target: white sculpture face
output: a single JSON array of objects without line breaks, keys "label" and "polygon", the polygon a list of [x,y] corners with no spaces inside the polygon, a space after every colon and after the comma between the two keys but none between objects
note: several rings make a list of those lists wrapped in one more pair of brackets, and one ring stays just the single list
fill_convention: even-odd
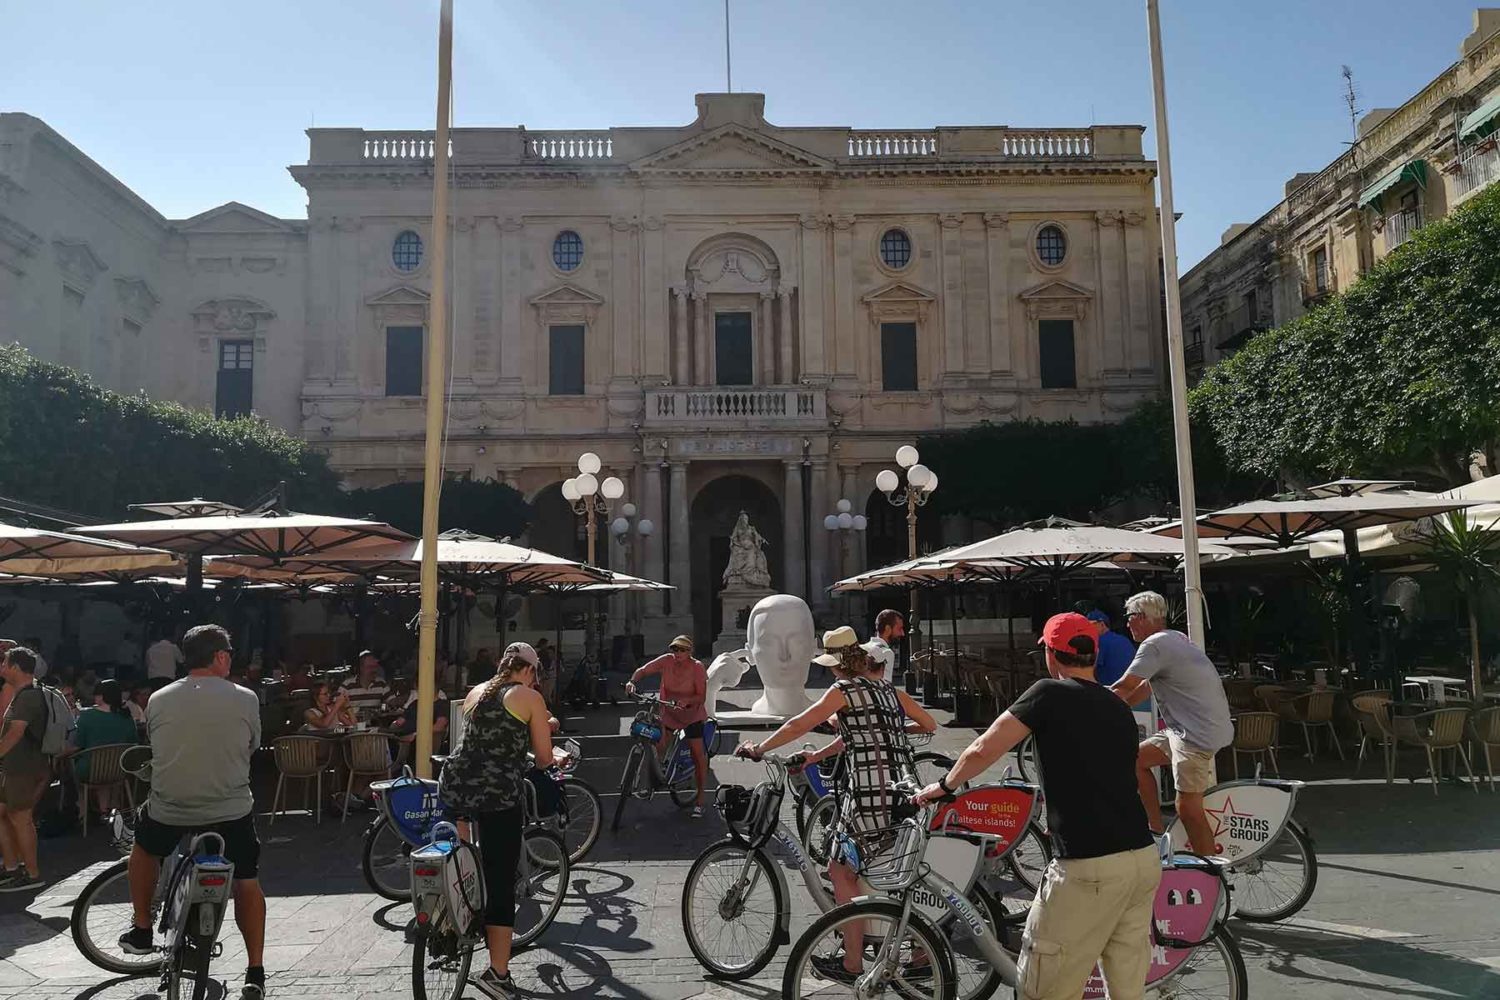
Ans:
[{"label": "white sculpture face", "polygon": [[764,598],[755,605],[750,614],[747,629],[747,648],[751,662],[755,664],[764,688],[764,694],[755,704],[754,711],[773,716],[790,716],[801,712],[810,704],[805,691],[811,660],[817,650],[813,619],[807,604],[801,598],[791,595],[779,594]]}]

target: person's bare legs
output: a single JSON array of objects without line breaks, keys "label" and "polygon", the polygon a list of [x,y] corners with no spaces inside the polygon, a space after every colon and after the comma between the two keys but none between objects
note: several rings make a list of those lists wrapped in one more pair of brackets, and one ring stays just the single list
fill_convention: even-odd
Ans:
[{"label": "person's bare legs", "polygon": [[503,977],[509,974],[508,966],[511,952],[513,928],[497,926],[485,925],[485,932],[491,969],[498,975]]},{"label": "person's bare legs", "polygon": [[704,802],[706,779],[708,768],[704,737],[693,738],[688,741],[694,764],[696,787],[696,805],[701,808]]},{"label": "person's bare legs", "polygon": [[[858,876],[848,865],[838,860],[831,860],[828,867],[836,902],[840,904],[848,902],[862,892]],[[862,972],[862,966],[864,934],[862,921],[844,923],[842,931],[844,946],[843,962],[846,971],[856,975]]]},{"label": "person's bare legs", "polygon": [[1205,811],[1203,793],[1179,792],[1176,799],[1178,818],[1187,833],[1193,852],[1203,856],[1211,856],[1217,853],[1211,825]]},{"label": "person's bare legs", "polygon": [[7,871],[14,871],[21,863],[20,855],[14,838],[11,834],[8,809],[4,804],[0,804],[0,855],[3,859],[4,866]]},{"label": "person's bare legs", "polygon": [[235,921],[245,943],[248,967],[262,967],[267,907],[265,895],[257,879],[235,879],[233,883],[234,911]]},{"label": "person's bare legs", "polygon": [[1170,758],[1165,752],[1153,744],[1143,743],[1139,747],[1136,767],[1139,793],[1148,817],[1148,821],[1153,832],[1159,834],[1163,832],[1164,827],[1160,803],[1160,792],[1152,768],[1170,766]]},{"label": "person's bare legs", "polygon": [[7,817],[17,854],[31,876],[36,877],[40,876],[37,834],[32,808],[23,810],[7,809]]},{"label": "person's bare legs", "polygon": [[146,851],[138,843],[133,846],[128,863],[128,876],[135,927],[150,929],[150,910],[152,899],[160,873],[161,861]]}]

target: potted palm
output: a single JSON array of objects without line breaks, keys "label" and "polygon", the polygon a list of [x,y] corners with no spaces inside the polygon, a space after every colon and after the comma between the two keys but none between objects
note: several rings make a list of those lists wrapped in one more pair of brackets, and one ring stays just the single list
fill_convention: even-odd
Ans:
[{"label": "potted palm", "polygon": [[1441,573],[1447,576],[1464,600],[1469,626],[1472,693],[1476,704],[1482,703],[1482,668],[1478,622],[1478,609],[1486,592],[1500,585],[1500,534],[1495,529],[1500,520],[1484,525],[1474,524],[1462,510],[1429,519],[1417,533],[1425,548],[1425,555]]}]

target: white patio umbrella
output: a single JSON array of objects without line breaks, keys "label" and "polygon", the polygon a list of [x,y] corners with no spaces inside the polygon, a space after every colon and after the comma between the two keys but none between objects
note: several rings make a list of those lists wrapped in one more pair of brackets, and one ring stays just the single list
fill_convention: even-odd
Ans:
[{"label": "white patio umbrella", "polygon": [[156,502],[129,505],[130,510],[156,514],[169,518],[201,517],[231,515],[237,515],[243,513],[243,508],[223,501],[207,500],[199,496],[189,500]]},{"label": "white patio umbrella", "polygon": [[169,571],[181,569],[181,559],[170,552],[111,541],[80,537],[74,534],[4,524],[0,524],[0,572],[22,575],[42,576]]},{"label": "white patio umbrella", "polygon": [[[1421,536],[1431,529],[1431,518],[1416,521],[1386,524],[1358,529],[1357,546],[1361,555],[1383,557],[1420,556],[1425,549]],[[1496,475],[1437,494],[1443,498],[1468,501],[1474,504],[1465,510],[1465,517],[1471,526],[1487,531],[1500,529],[1500,475]],[[1346,553],[1343,534],[1329,532],[1310,539],[1309,551],[1313,558],[1343,557]]]},{"label": "white patio umbrella", "polygon": [[174,518],[82,527],[73,530],[78,534],[144,545],[195,556],[216,555],[251,555],[282,562],[319,554],[335,548],[343,549],[392,543],[412,543],[411,536],[387,523],[322,515],[265,513],[261,514]]}]

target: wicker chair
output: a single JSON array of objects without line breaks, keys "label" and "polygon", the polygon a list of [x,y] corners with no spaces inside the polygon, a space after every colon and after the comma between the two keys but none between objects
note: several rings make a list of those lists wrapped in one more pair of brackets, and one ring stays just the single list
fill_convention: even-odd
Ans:
[{"label": "wicker chair", "polygon": [[1469,713],[1467,708],[1456,707],[1435,710],[1414,716],[1398,716],[1393,719],[1394,731],[1398,742],[1422,747],[1426,753],[1435,796],[1439,782],[1438,755],[1445,750],[1454,750],[1463,763],[1477,795],[1478,787],[1464,745],[1466,724]]},{"label": "wicker chair", "polygon": [[385,779],[390,777],[392,763],[388,737],[381,733],[365,732],[352,735],[344,742],[345,760],[349,773],[341,822],[346,822],[355,782],[359,779]]},{"label": "wicker chair", "polygon": [[1490,789],[1495,792],[1494,758],[1500,750],[1500,705],[1473,712],[1469,718],[1469,737],[1482,755]]},{"label": "wicker chair", "polygon": [[1360,771],[1367,748],[1372,742],[1380,747],[1387,784],[1393,780],[1394,760],[1396,741],[1392,728],[1389,707],[1391,699],[1391,691],[1379,689],[1357,693],[1350,699],[1360,728],[1361,738],[1357,753],[1356,776]]},{"label": "wicker chair", "polygon": [[1276,758],[1276,748],[1280,718],[1275,712],[1245,712],[1234,717],[1234,739],[1231,746],[1234,776],[1239,779],[1238,756],[1243,753],[1258,759],[1262,756],[1269,756],[1273,773],[1279,774],[1279,765]]},{"label": "wicker chair", "polygon": [[82,832],[85,837],[90,810],[90,789],[123,787],[127,801],[133,813],[135,805],[131,776],[125,772],[121,766],[122,754],[134,744],[118,743],[102,745],[83,750],[76,760],[83,765],[86,778],[78,782],[82,811]]},{"label": "wicker chair", "polygon": [[1329,739],[1341,760],[1344,756],[1332,719],[1336,693],[1328,689],[1310,692],[1293,698],[1285,703],[1295,722],[1301,726],[1306,741],[1308,759],[1313,759],[1315,752],[1313,733],[1314,729],[1326,728],[1329,733]]},{"label": "wicker chair", "polygon": [[1289,715],[1289,710],[1285,707],[1288,699],[1286,689],[1279,685],[1271,684],[1257,685],[1253,690],[1254,699],[1265,707],[1266,711],[1276,713],[1283,719],[1289,721],[1296,721]]},{"label": "wicker chair", "polygon": [[[322,781],[331,757],[332,745],[328,739],[314,736],[292,735],[276,739],[273,744],[273,754],[279,774],[268,825],[273,823],[283,802],[284,789],[288,781],[302,781],[304,808],[313,814],[315,821],[321,823]],[[308,805],[308,793],[311,788],[315,793],[312,805]]]},{"label": "wicker chair", "polygon": [[1231,678],[1223,682],[1226,698],[1231,708],[1237,712],[1255,712],[1263,705],[1263,701],[1257,697],[1256,692],[1262,686],[1253,680],[1237,678]]}]

